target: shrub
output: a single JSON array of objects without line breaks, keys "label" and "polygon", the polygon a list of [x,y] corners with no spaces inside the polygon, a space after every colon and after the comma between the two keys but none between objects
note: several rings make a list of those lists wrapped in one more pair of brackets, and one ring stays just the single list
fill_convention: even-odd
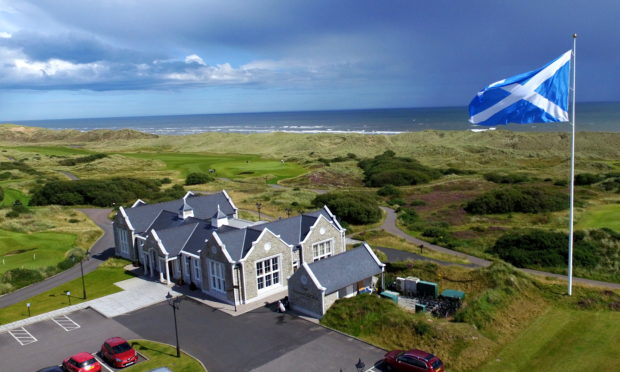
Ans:
[{"label": "shrub", "polygon": [[372,159],[366,159],[358,162],[358,166],[364,170],[364,181],[367,186],[374,187],[380,187],[390,184],[396,186],[413,185],[422,183],[426,183],[441,176],[441,171],[424,166],[415,159],[400,157],[396,157],[393,151],[388,150],[382,154],[376,156]]},{"label": "shrub", "polygon": [[554,183],[555,186],[567,186],[568,182],[569,181],[563,180],[556,180]]},{"label": "shrub", "polygon": [[581,186],[586,185],[590,185],[601,181],[606,177],[598,175],[589,173],[582,173],[584,174],[580,174],[576,175],[574,180],[575,184],[575,185],[579,185]]},{"label": "shrub", "polygon": [[465,209],[468,213],[475,214],[488,214],[517,212],[526,213],[536,213],[562,210],[568,208],[568,200],[567,196],[560,192],[532,187],[508,188],[509,187],[490,191],[467,203]]},{"label": "shrub", "polygon": [[[509,232],[501,236],[496,242],[490,251],[506,261],[516,266],[523,267],[553,267],[566,265],[568,254],[568,235],[561,232],[554,232],[536,229],[517,232]],[[597,249],[591,242],[584,240],[585,236],[584,232],[578,232],[574,234],[573,258],[576,266],[587,267],[593,267],[597,265],[600,259],[595,253]]]},{"label": "shrub", "polygon": [[20,288],[42,280],[43,280],[43,276],[40,272],[36,270],[16,268],[6,271],[2,276],[2,281],[11,285],[15,288]]},{"label": "shrub", "polygon": [[377,222],[381,219],[381,212],[375,199],[365,194],[356,193],[334,192],[318,195],[312,202],[315,207],[321,207],[325,204],[337,217],[345,222],[353,224],[367,224]]},{"label": "shrub", "polygon": [[0,187],[0,203],[4,198],[4,191],[2,187]]},{"label": "shrub", "polygon": [[12,174],[11,173],[7,171],[7,172],[0,173],[0,180],[6,180],[11,178],[12,176]]},{"label": "shrub", "polygon": [[484,178],[488,181],[496,183],[506,184],[510,184],[523,183],[529,181],[529,179],[526,175],[516,174],[509,174],[489,173],[484,174]]},{"label": "shrub", "polygon": [[380,188],[377,192],[378,196],[393,197],[400,197],[402,196],[402,192],[396,187],[393,185],[389,184]]},{"label": "shrub", "polygon": [[200,172],[194,172],[187,175],[185,184],[188,185],[204,184],[210,182],[214,180],[214,178],[208,174]]},{"label": "shrub", "polygon": [[74,158],[70,159],[66,159],[59,161],[60,166],[61,165],[68,166],[72,166],[76,165],[80,163],[88,163],[100,159],[107,157],[107,154],[99,153],[98,154],[94,154],[82,157]]}]

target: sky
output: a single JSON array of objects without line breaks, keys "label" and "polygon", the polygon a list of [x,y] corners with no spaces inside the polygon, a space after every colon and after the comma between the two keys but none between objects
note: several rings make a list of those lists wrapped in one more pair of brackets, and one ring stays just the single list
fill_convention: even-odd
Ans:
[{"label": "sky", "polygon": [[572,34],[577,32],[577,101],[620,101],[620,29],[617,25],[620,0],[430,0],[329,0],[219,0],[0,0],[0,122],[41,119],[218,113],[323,110],[366,108],[465,106],[480,89],[497,80],[540,67],[572,47]]}]

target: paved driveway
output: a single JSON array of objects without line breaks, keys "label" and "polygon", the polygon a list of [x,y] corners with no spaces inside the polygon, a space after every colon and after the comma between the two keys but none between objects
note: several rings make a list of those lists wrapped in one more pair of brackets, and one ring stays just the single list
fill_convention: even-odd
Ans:
[{"label": "paved driveway", "polygon": [[[181,348],[187,351],[201,360],[210,372],[237,371],[340,371],[356,371],[354,365],[360,357],[369,369],[384,356],[385,351],[297,317],[286,314],[280,314],[264,307],[237,317],[233,317],[209,307],[190,300],[183,300],[177,313]],[[114,319],[144,338],[171,344],[175,344],[172,310],[165,302],[125,315],[120,316]]]},{"label": "paved driveway", "polygon": [[137,334],[114,320],[105,318],[93,310],[85,309],[64,316],[35,323],[10,332],[0,333],[0,371],[7,372],[35,371],[41,368],[59,364],[68,356],[84,351],[93,353],[99,350],[104,340],[109,337],[118,336],[128,339],[139,338]]}]

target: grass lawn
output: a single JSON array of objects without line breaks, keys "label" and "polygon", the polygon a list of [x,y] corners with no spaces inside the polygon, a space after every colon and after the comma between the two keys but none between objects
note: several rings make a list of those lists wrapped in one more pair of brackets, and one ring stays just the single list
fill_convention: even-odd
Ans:
[{"label": "grass lawn", "polygon": [[0,207],[11,207],[16,200],[20,200],[23,205],[28,205],[30,197],[18,190],[10,188],[6,188],[4,191],[4,197],[2,201],[0,201]]},{"label": "grass lawn", "polygon": [[129,368],[133,372],[145,372],[160,367],[166,367],[175,372],[185,372],[206,371],[201,364],[193,357],[181,351],[181,358],[176,358],[176,348],[168,345],[140,339],[129,341],[136,351],[145,356],[148,360],[135,365]]},{"label": "grass lawn", "polygon": [[[82,297],[82,286],[81,277],[76,279],[33,297],[26,300],[4,308],[0,312],[0,324],[4,324],[16,321],[28,317],[26,303],[31,303],[31,315],[37,315],[61,308],[69,305],[68,299],[65,293],[69,290],[72,294],[71,301],[71,305],[85,301]],[[120,259],[110,259],[94,271],[85,276],[85,281],[88,299],[89,300],[118,292],[122,289],[112,284],[120,281],[132,278],[131,274],[125,272],[123,268],[128,262]]]},{"label": "grass lawn", "polygon": [[502,349],[489,363],[478,370],[483,371],[575,371],[586,369],[596,371],[617,370],[618,355],[620,355],[620,312],[607,312],[581,311],[559,308],[555,308],[539,318],[511,343]]},{"label": "grass lawn", "polygon": [[147,160],[160,160],[165,163],[167,169],[179,171],[184,177],[191,172],[200,172],[207,173],[209,169],[216,169],[216,177],[237,178],[245,178],[268,177],[267,183],[275,183],[279,180],[299,176],[307,171],[298,164],[291,162],[282,163],[278,160],[265,159],[258,156],[250,155],[210,155],[191,153],[124,153],[120,155]]},{"label": "grass lawn", "polygon": [[9,147],[12,149],[24,152],[31,152],[43,155],[67,156],[74,155],[79,155],[90,154],[93,152],[87,150],[75,148],[66,147],[58,146],[20,146],[18,147]]},{"label": "grass lawn", "polygon": [[0,230],[0,257],[2,260],[0,263],[0,273],[16,268],[35,269],[49,266],[53,266],[64,259],[65,252],[74,247],[77,238],[75,234],[55,232],[43,232],[29,233],[15,232],[4,230]]},{"label": "grass lawn", "polygon": [[620,204],[606,204],[604,205],[600,205],[587,208],[587,209],[576,225],[576,229],[590,229],[607,227],[620,232]]}]

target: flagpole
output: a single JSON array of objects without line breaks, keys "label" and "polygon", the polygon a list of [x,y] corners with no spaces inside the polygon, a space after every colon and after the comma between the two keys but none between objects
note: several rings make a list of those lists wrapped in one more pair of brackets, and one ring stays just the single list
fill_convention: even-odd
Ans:
[{"label": "flagpole", "polygon": [[575,85],[576,77],[576,44],[577,34],[573,34],[573,50],[572,54],[573,58],[572,69],[572,125],[571,148],[570,182],[570,190],[569,235],[568,269],[568,295],[571,296],[572,294],[573,258],[573,231],[574,209],[574,182],[575,150],[575,98],[576,94],[575,90],[576,84]]}]

